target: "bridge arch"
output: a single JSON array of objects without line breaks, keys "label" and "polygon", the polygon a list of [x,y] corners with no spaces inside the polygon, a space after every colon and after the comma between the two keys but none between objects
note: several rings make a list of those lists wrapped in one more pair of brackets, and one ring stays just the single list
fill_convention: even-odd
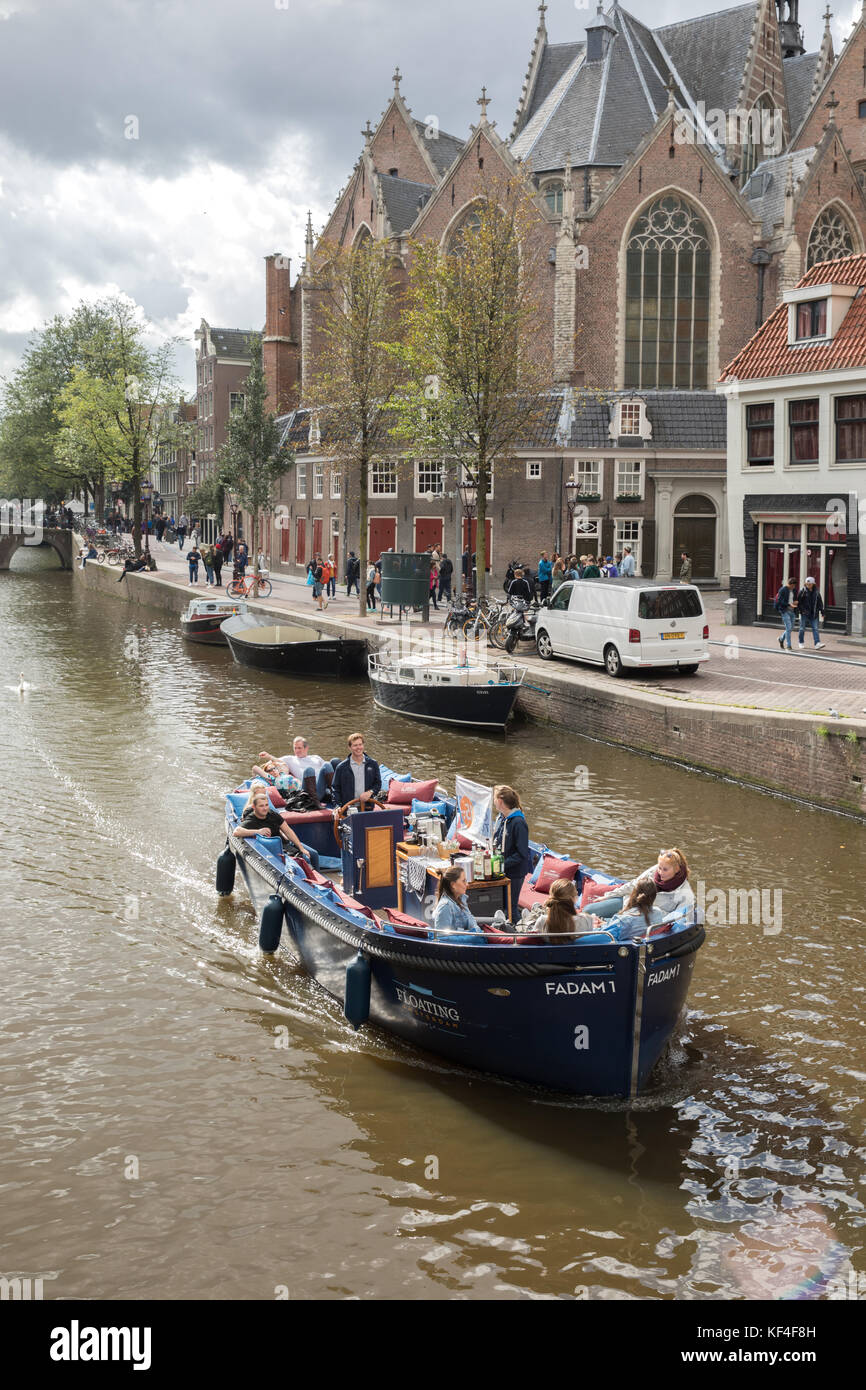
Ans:
[{"label": "bridge arch", "polygon": [[[74,535],[69,529],[51,529],[47,528],[43,530],[41,544],[51,546],[59,556],[62,569],[67,571],[72,569]],[[8,570],[13,556],[20,547],[34,548],[33,539],[22,534],[0,535],[0,571]]]}]

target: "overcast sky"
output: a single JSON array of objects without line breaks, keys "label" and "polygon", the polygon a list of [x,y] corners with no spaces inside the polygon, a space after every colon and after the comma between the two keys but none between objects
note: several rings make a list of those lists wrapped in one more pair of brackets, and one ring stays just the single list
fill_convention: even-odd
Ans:
[{"label": "overcast sky", "polygon": [[[94,0],[0,0],[0,376],[13,371],[31,332],[55,312],[67,312],[82,298],[123,291],[139,304],[160,335],[180,335],[190,347],[178,353],[179,374],[189,389],[194,379],[192,335],[202,317],[224,327],[261,327],[264,312],[263,257],[274,250],[289,254],[298,270],[308,207],[319,231],[363,144],[360,132],[368,116],[375,126],[392,90],[391,73],[400,64],[403,94],[417,118],[437,117],[442,129],[463,136],[477,117],[476,97],[486,83],[500,134],[509,134],[538,19],[536,0]],[[656,26],[725,7],[712,0],[634,0],[627,9]],[[580,39],[591,10],[571,0],[548,0],[547,27],[552,43]],[[824,0],[800,0],[807,50],[820,44]],[[833,22],[836,47],[860,4],[843,0]]]}]

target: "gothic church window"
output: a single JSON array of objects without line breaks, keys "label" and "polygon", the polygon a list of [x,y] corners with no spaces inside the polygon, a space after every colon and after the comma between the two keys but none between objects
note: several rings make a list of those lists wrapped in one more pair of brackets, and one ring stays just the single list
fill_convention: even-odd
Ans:
[{"label": "gothic church window", "polygon": [[710,244],[706,226],[693,207],[678,195],[668,194],[657,200],[636,220],[626,248],[625,388],[707,388],[708,372]]},{"label": "gothic church window", "polygon": [[558,216],[562,214],[563,208],[563,183],[558,181],[546,185],[543,191],[549,211]]},{"label": "gothic church window", "polygon": [[815,221],[809,238],[807,254],[807,269],[820,262],[834,260],[853,254],[855,250],[852,236],[849,226],[839,210],[831,207],[823,210]]}]

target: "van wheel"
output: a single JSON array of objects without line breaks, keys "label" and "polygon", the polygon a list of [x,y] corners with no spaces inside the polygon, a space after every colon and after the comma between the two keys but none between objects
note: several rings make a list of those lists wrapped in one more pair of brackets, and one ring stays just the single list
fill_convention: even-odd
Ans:
[{"label": "van wheel", "polygon": [[536,646],[538,654],[542,659],[547,660],[552,659],[554,654],[550,638],[546,631],[542,631],[536,635]]},{"label": "van wheel", "polygon": [[681,674],[692,675],[698,672],[699,668],[699,663],[682,664],[677,668]]},{"label": "van wheel", "polygon": [[624,670],[622,661],[619,653],[615,646],[609,645],[605,648],[604,655],[605,668],[608,674],[613,677],[618,677],[622,675]]}]

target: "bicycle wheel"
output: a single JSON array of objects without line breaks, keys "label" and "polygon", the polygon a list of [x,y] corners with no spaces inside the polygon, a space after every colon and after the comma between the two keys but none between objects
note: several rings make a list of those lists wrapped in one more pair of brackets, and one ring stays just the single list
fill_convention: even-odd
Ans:
[{"label": "bicycle wheel", "polygon": [[245,597],[246,593],[245,587],[242,581],[231,580],[227,587],[226,592],[228,597],[236,598]]},{"label": "bicycle wheel", "polygon": [[107,557],[109,565],[116,566],[121,563],[121,555],[117,552],[110,552]]},{"label": "bicycle wheel", "polygon": [[497,619],[491,628],[490,633],[490,640],[497,648],[504,649],[506,646],[506,641],[508,634],[507,617],[504,615]]},{"label": "bicycle wheel", "polygon": [[269,597],[272,591],[272,586],[270,581],[266,579],[260,579],[258,585],[258,593],[260,597]]}]

